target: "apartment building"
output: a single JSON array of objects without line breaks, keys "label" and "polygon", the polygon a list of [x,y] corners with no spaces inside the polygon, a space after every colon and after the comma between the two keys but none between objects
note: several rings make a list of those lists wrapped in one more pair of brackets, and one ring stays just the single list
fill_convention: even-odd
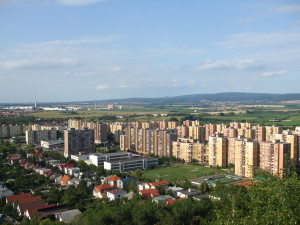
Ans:
[{"label": "apartment building", "polygon": [[227,138],[222,136],[219,133],[218,135],[209,137],[208,149],[209,161],[209,165],[214,166],[224,167],[228,165],[227,163],[228,151],[228,143]]},{"label": "apartment building", "polygon": [[24,130],[25,126],[21,125],[1,125],[0,128],[0,138],[5,138],[9,137],[18,136],[24,134]]},{"label": "apartment building", "polygon": [[179,159],[183,159],[185,162],[189,163],[193,161],[194,160],[199,162],[204,163],[208,162],[206,144],[198,142],[200,141],[195,139],[182,138],[178,138],[178,140],[173,142],[173,156],[174,156]]},{"label": "apartment building", "polygon": [[258,143],[256,142],[240,140],[236,140],[235,143],[235,174],[242,177],[253,177],[254,173],[258,166],[258,158],[259,156]]},{"label": "apartment building", "polygon": [[25,132],[26,142],[29,145],[40,145],[41,143],[41,141],[56,140],[57,140],[57,130],[53,129],[51,130],[28,130]]},{"label": "apartment building", "polygon": [[81,152],[86,154],[95,152],[95,145],[94,147],[95,139],[95,134],[93,129],[84,128],[83,130],[77,130],[74,128],[70,128],[72,129],[66,130],[64,131],[65,149],[64,153],[65,157],[69,157],[71,155],[77,155]]},{"label": "apartment building", "polygon": [[156,156],[172,156],[172,142],[177,140],[177,135],[174,130],[160,130],[144,128],[140,128],[128,126],[125,130],[126,135],[120,135],[120,149],[124,151],[129,150],[145,154],[153,154]]},{"label": "apartment building", "polygon": [[274,175],[278,174],[282,174],[284,168],[288,162],[288,160],[290,157],[290,150],[291,144],[289,143],[282,143],[278,141],[280,140],[274,140],[276,141],[268,142],[258,142],[259,148],[259,167],[264,170],[265,170]]}]

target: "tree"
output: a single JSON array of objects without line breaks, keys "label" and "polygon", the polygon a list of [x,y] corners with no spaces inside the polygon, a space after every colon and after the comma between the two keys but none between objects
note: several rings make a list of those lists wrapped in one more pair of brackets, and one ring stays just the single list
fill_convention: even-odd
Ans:
[{"label": "tree", "polygon": [[200,188],[201,192],[205,193],[209,191],[209,186],[207,182],[205,181],[203,181],[200,186]]}]

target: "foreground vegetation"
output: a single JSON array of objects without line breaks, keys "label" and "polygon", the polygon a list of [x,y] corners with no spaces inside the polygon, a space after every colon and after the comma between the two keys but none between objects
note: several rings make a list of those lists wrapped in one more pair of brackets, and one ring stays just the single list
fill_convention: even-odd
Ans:
[{"label": "foreground vegetation", "polygon": [[177,200],[174,205],[164,205],[153,203],[150,200],[142,201],[137,197],[129,203],[125,199],[109,204],[99,200],[89,206],[89,209],[71,223],[84,225],[93,224],[141,224],[145,225],[160,224],[168,224],[172,225],[179,224],[273,224],[299,224],[300,220],[300,207],[299,203],[300,189],[300,181],[295,173],[291,177],[284,179],[273,177],[262,183],[256,183],[247,190],[243,187],[230,185],[228,186],[218,184],[212,194],[214,196],[218,196],[219,200],[207,199],[205,198],[199,201],[193,199]]}]

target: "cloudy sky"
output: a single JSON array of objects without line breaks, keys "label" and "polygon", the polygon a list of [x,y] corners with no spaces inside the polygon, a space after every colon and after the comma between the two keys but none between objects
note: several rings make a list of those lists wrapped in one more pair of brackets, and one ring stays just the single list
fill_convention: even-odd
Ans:
[{"label": "cloudy sky", "polygon": [[0,0],[0,102],[32,102],[36,93],[40,102],[59,101],[94,100],[134,97],[157,97],[204,93],[237,92],[300,93],[300,2],[296,0],[225,0],[204,1],[196,0],[27,0]]}]

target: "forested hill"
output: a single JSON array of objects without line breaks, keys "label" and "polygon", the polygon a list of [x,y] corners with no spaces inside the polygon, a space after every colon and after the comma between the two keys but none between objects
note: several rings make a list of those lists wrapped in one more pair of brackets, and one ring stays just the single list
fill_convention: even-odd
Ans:
[{"label": "forested hill", "polygon": [[258,93],[254,93],[232,92],[227,92],[225,93],[207,94],[203,94],[185,95],[173,97],[151,98],[138,98],[118,99],[104,100],[98,102],[107,102],[130,103],[142,103],[165,104],[169,104],[192,103],[196,104],[200,102],[210,101],[213,102],[227,102],[232,101],[255,102],[278,102],[283,101],[300,100],[300,93],[280,94]]}]

